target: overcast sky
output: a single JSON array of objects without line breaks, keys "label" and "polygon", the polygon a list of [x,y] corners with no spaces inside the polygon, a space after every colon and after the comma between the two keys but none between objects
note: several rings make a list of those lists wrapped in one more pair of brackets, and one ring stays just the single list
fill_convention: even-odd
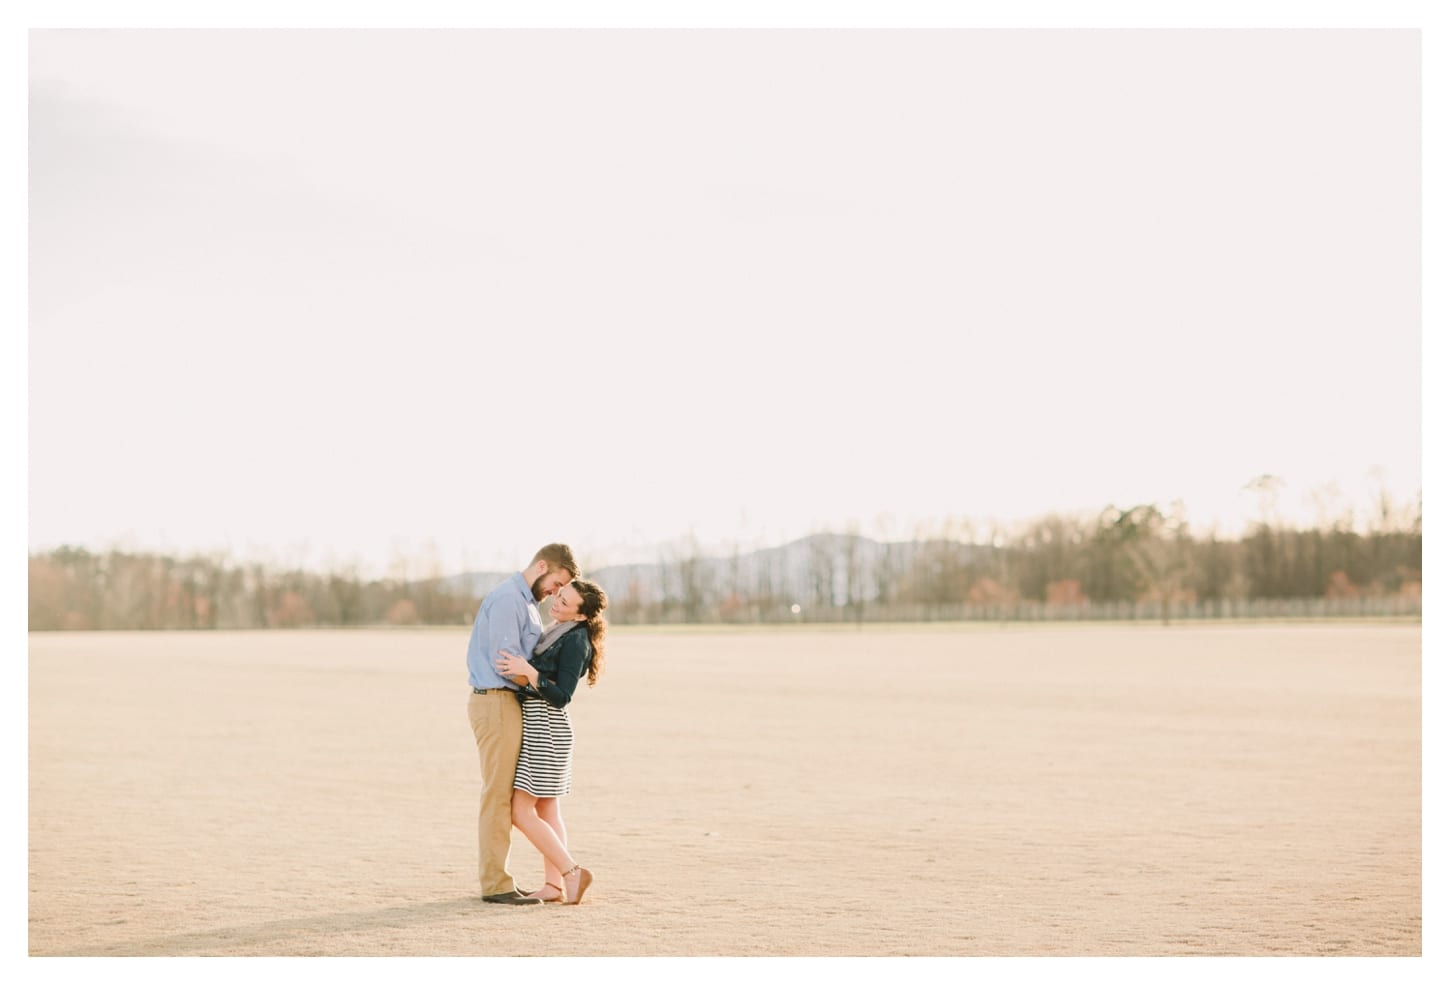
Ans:
[{"label": "overcast sky", "polygon": [[1367,507],[1377,486],[1408,502],[1421,488],[1419,35],[1411,31],[531,31],[133,31],[30,34],[29,547],[125,545],[385,567],[394,555],[435,553],[444,567],[516,568],[545,540],[569,539],[592,566],[654,556],[656,544],[693,532],[704,544],[766,544],[855,521],[867,535],[901,536],[950,518],[988,521],[1182,499],[1195,526],[1234,530],[1261,505],[1243,486],[1265,472],[1285,479],[1279,508],[1291,521]]}]

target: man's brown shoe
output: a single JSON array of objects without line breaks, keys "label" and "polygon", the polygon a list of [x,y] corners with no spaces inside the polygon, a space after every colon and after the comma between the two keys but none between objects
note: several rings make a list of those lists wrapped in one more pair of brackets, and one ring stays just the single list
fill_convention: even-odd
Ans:
[{"label": "man's brown shoe", "polygon": [[527,905],[542,904],[542,900],[534,897],[526,896],[516,889],[509,892],[485,896],[481,897],[483,902],[511,905]]}]

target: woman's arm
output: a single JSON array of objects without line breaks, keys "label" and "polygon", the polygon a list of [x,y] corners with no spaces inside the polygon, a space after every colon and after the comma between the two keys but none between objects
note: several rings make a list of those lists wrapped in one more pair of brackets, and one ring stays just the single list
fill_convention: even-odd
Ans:
[{"label": "woman's arm", "polygon": [[527,690],[546,701],[552,706],[562,708],[570,702],[587,663],[589,646],[586,632],[570,631],[557,644],[559,650],[557,657],[557,674],[546,677],[540,676],[536,684]]},{"label": "woman's arm", "polygon": [[538,678],[537,670],[527,661],[505,649],[500,651],[501,655],[495,662],[495,670],[502,676],[523,687],[528,687],[536,683]]}]

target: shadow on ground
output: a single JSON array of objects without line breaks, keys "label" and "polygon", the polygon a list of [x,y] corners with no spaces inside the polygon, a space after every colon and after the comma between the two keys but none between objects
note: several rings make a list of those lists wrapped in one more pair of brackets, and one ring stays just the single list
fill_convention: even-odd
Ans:
[{"label": "shadow on ground", "polygon": [[347,948],[337,948],[338,941],[385,930],[427,926],[432,929],[452,920],[476,920],[480,913],[499,915],[533,909],[482,904],[475,895],[363,912],[321,913],[305,917],[234,926],[224,926],[202,931],[48,952],[31,951],[33,957],[60,956],[84,957],[165,955],[170,956],[247,955],[290,956],[309,954],[347,955]]}]

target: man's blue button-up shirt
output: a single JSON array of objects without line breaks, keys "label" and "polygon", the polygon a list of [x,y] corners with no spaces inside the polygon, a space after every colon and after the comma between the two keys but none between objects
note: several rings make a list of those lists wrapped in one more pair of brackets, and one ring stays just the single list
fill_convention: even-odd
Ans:
[{"label": "man's blue button-up shirt", "polygon": [[467,650],[467,661],[470,683],[476,688],[515,687],[511,682],[507,682],[495,671],[494,662],[504,648],[531,661],[534,647],[542,633],[541,618],[530,587],[521,573],[514,573],[511,577],[490,591],[483,601],[474,622]]}]

